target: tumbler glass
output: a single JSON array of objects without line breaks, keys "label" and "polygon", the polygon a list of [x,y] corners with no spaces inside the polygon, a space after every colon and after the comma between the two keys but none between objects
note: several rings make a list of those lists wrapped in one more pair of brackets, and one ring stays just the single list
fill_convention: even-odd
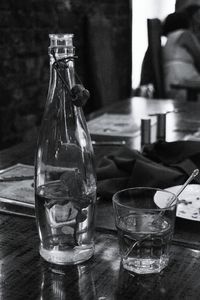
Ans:
[{"label": "tumbler glass", "polygon": [[136,188],[131,188],[119,191],[113,195],[113,204],[116,228],[118,233],[119,247],[123,267],[128,270],[139,274],[158,273],[168,265],[170,245],[173,237],[176,211],[177,196],[168,191],[155,188],[141,187]]}]

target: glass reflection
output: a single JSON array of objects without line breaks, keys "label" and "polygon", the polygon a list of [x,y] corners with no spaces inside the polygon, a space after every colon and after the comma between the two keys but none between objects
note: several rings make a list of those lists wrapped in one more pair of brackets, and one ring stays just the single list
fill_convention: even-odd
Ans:
[{"label": "glass reflection", "polygon": [[164,271],[158,274],[143,275],[139,275],[132,273],[129,272],[124,269],[123,268],[121,263],[118,278],[117,288],[115,296],[115,300],[118,300],[129,299],[130,295],[134,295],[134,299],[147,299],[163,299],[167,296],[167,299],[171,299],[172,296],[169,287],[165,285],[165,280]]},{"label": "glass reflection", "polygon": [[95,286],[94,284],[93,275],[88,265],[81,264],[76,266],[62,266],[50,265],[45,268],[44,266],[42,273],[41,293],[40,300],[58,299],[60,300],[69,299],[78,300],[82,300],[97,299],[96,294]]}]

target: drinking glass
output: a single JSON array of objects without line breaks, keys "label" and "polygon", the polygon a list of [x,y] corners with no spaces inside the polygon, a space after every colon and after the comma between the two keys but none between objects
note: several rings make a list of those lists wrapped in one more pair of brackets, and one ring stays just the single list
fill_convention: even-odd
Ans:
[{"label": "drinking glass", "polygon": [[119,191],[113,195],[113,204],[115,220],[115,224],[118,232],[119,248],[123,267],[129,271],[141,274],[158,273],[168,265],[170,245],[173,237],[176,211],[177,196],[168,191],[156,188],[140,187],[135,187]]}]

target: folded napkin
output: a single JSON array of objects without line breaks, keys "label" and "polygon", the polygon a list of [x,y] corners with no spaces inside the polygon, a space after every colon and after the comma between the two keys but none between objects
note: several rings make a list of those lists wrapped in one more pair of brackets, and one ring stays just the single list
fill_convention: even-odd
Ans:
[{"label": "folded napkin", "polygon": [[[113,195],[116,191],[130,187],[143,186],[165,188],[176,185],[183,184],[195,168],[200,168],[200,142],[194,141],[178,141],[176,142],[157,142],[145,147],[142,153],[136,150],[131,150],[125,147],[122,147],[118,150],[112,152],[102,158],[97,164],[97,189],[98,193],[102,198],[111,200]],[[193,183],[200,183],[199,175],[194,179]]]}]

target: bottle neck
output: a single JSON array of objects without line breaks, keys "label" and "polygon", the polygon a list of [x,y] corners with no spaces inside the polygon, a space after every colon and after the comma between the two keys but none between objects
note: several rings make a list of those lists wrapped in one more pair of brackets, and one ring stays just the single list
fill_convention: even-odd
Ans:
[{"label": "bottle neck", "polygon": [[66,84],[70,90],[74,86],[75,82],[74,61],[74,47],[49,47],[50,67],[50,85],[57,82],[57,85],[60,81],[66,88]]},{"label": "bottle neck", "polygon": [[50,63],[53,64],[56,60],[60,60],[69,58],[74,57],[75,53],[75,48],[72,46],[64,47],[58,46],[60,47],[54,47],[50,46],[48,49],[49,54],[50,58]]}]

